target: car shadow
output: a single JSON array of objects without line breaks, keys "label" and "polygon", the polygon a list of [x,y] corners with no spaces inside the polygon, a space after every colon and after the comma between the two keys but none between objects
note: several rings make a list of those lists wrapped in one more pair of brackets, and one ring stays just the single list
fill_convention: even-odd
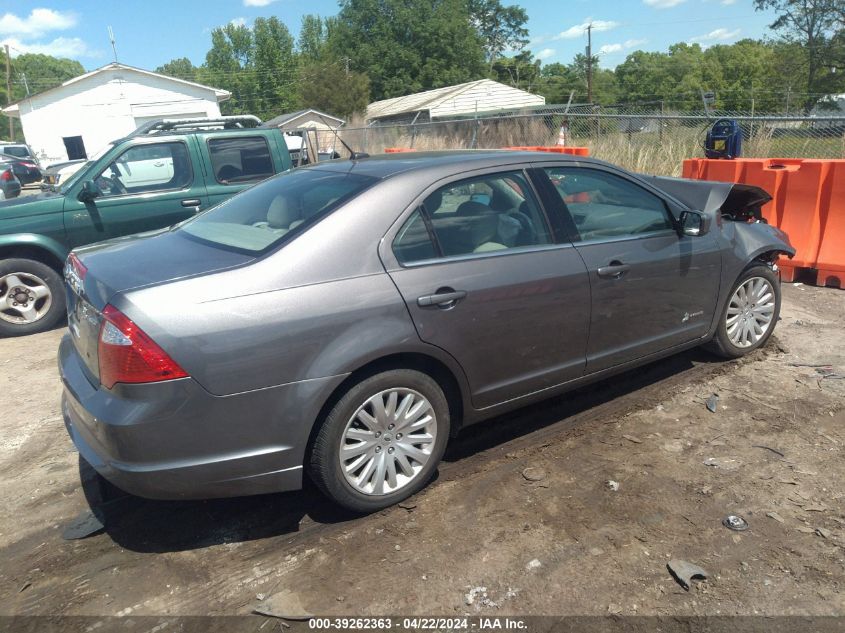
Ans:
[{"label": "car shadow", "polygon": [[[121,547],[135,552],[154,553],[194,550],[220,544],[237,543],[309,532],[322,526],[357,520],[360,515],[339,508],[324,497],[311,482],[306,480],[303,491],[204,501],[157,501],[126,495],[95,505],[103,520],[107,534]],[[517,439],[594,407],[683,373],[703,363],[722,362],[702,350],[694,349],[542,402],[467,428],[450,442],[444,460],[447,464],[458,462],[488,449]],[[86,493],[86,498],[94,501],[98,496]],[[90,479],[84,485],[94,485]]]}]

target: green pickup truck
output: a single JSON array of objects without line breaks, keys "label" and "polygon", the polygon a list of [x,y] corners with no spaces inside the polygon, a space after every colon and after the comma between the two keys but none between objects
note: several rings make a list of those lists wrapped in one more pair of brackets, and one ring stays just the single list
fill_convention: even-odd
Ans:
[{"label": "green pickup truck", "polygon": [[258,118],[245,116],[208,119],[161,120],[144,124],[126,138],[115,141],[54,190],[0,202],[0,336],[24,335],[51,329],[65,314],[62,271],[67,254],[75,247],[130,234],[167,227],[224,200],[248,186],[293,167],[283,135],[278,128],[261,127]]}]

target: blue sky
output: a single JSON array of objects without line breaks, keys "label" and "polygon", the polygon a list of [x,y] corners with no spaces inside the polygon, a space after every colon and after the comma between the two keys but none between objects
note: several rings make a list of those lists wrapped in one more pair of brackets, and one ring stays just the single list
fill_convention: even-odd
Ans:
[{"label": "blue sky", "polygon": [[[128,2],[95,0],[58,1],[50,0],[20,1],[0,0],[0,42],[11,44],[13,56],[25,52],[41,52],[77,59],[89,70],[113,61],[107,30],[110,25],[116,36],[119,61],[150,70],[173,58],[187,57],[197,64],[201,64],[210,45],[210,29],[233,20],[249,24],[255,17],[277,15],[296,35],[303,14],[316,13],[326,16],[337,12],[337,0],[134,0]],[[570,62],[576,53],[583,51],[586,41],[584,25],[593,22],[593,48],[600,56],[602,66],[613,67],[622,62],[627,54],[636,49],[662,51],[677,41],[698,42],[704,46],[735,41],[747,37],[760,38],[770,34],[768,26],[774,19],[772,13],[754,12],[752,0],[522,0],[517,2],[528,11],[532,51],[546,62]]]}]

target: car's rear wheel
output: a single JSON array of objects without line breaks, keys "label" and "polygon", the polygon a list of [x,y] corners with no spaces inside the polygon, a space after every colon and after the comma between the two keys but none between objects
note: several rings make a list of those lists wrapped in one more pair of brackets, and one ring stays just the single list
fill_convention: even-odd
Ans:
[{"label": "car's rear wheel", "polygon": [[779,316],[781,301],[781,290],[778,277],[772,269],[764,265],[755,265],[748,268],[742,273],[732,289],[727,303],[722,313],[718,327],[710,346],[711,350],[724,358],[737,358],[763,346],[771,335]]},{"label": "car's rear wheel", "polygon": [[0,261],[0,336],[17,336],[36,333],[48,330],[55,326],[63,316],[65,311],[64,291],[61,278],[55,270],[42,262],[26,259],[9,259]]},{"label": "car's rear wheel", "polygon": [[450,422],[448,402],[441,387],[429,376],[416,370],[399,369],[382,372],[367,378],[351,387],[332,408],[321,425],[313,445],[310,460],[310,475],[322,491],[340,505],[357,512],[371,512],[393,505],[422,489],[432,477],[443,454],[449,435]]}]

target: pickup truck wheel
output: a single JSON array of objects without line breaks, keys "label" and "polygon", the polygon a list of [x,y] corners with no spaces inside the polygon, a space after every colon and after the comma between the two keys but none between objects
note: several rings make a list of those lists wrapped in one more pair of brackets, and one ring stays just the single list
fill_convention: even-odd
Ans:
[{"label": "pickup truck wheel", "polygon": [[64,289],[60,276],[54,269],[39,261],[24,259],[9,259],[0,261],[0,336],[17,336],[31,334],[48,330],[55,326],[63,316],[65,311]]},{"label": "pickup truck wheel", "polygon": [[711,351],[725,358],[737,358],[763,346],[771,335],[779,316],[781,301],[781,290],[778,276],[766,265],[756,265],[748,268],[742,273],[734,285],[719,322],[715,336],[708,347]]},{"label": "pickup truck wheel", "polygon": [[444,452],[449,434],[449,406],[442,389],[430,376],[414,370],[398,369],[383,372],[365,379],[350,388],[329,412],[317,434],[310,457],[310,475],[322,492],[343,507],[361,513],[373,512],[395,504],[422,489],[432,477]]}]

